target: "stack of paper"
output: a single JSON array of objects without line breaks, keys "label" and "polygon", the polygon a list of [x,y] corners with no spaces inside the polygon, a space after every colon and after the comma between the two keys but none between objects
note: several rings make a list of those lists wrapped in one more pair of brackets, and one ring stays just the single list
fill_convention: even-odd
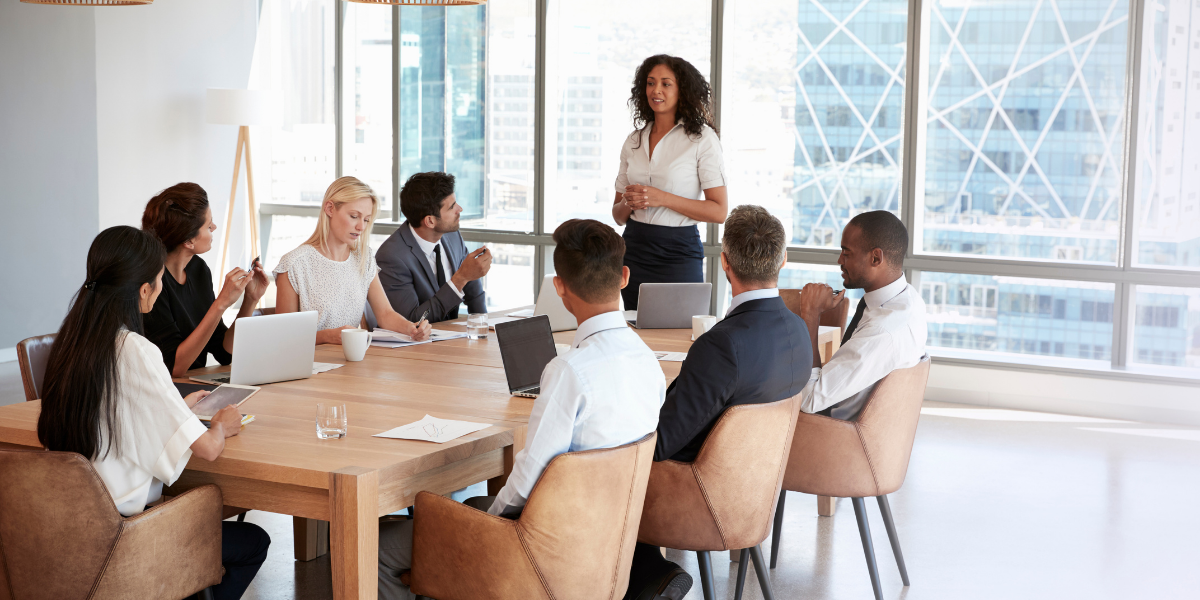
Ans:
[{"label": "stack of paper", "polygon": [[419,421],[392,429],[373,436],[385,438],[402,439],[443,443],[471,433],[485,429],[491,426],[490,424],[450,420],[436,418],[427,414]]},{"label": "stack of paper", "polygon": [[685,352],[665,352],[655,351],[654,353],[657,360],[667,362],[682,362],[686,359],[687,353]]},{"label": "stack of paper", "polygon": [[313,368],[312,373],[313,375],[321,373],[345,366],[343,364],[333,363],[329,363],[313,362]]},{"label": "stack of paper", "polygon": [[430,343],[436,341],[443,341],[467,337],[466,333],[433,329],[430,339],[415,342],[410,336],[377,327],[372,334],[372,346],[388,348],[395,348]]}]

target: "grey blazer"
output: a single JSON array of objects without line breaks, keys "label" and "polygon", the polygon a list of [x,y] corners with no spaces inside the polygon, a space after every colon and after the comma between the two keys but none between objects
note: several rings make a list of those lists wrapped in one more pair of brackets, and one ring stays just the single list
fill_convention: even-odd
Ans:
[{"label": "grey blazer", "polygon": [[[394,310],[411,321],[417,321],[425,311],[429,310],[428,321],[435,322],[457,318],[460,303],[465,302],[470,312],[487,312],[484,290],[478,280],[468,282],[463,288],[464,296],[460,299],[449,281],[454,272],[446,273],[447,283],[439,289],[436,283],[436,274],[417,242],[411,228],[406,221],[381,245],[376,255],[376,260],[381,270],[379,274],[381,284]],[[459,232],[444,234],[440,242],[454,269],[458,268],[468,252]]]}]

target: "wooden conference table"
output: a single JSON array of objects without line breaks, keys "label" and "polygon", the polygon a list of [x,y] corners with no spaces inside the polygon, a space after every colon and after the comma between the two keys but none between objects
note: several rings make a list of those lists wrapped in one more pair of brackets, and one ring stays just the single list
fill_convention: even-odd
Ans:
[{"label": "wooden conference table", "polygon": [[[376,599],[377,590],[378,517],[411,506],[418,491],[446,494],[487,479],[490,494],[498,491],[512,470],[514,454],[523,447],[533,399],[510,396],[494,334],[487,340],[454,340],[395,349],[371,348],[363,362],[345,362],[340,346],[317,346],[315,361],[346,365],[308,379],[267,385],[242,407],[257,419],[228,441],[224,453],[213,463],[194,457],[181,477],[166,493],[176,494],[207,483],[219,485],[226,505],[296,516],[296,557],[307,560],[321,553],[324,522],[327,522],[335,599]],[[426,413],[441,418],[491,423],[491,427],[444,444],[370,437],[377,433],[421,419]],[[33,401],[0,407],[0,447],[40,447],[35,430],[41,402]],[[318,402],[346,403],[350,434],[341,440],[319,440],[315,433],[315,407]],[[691,344],[689,330],[636,330],[652,350],[686,352]],[[822,355],[837,349],[838,329],[821,327]],[[659,362],[668,381],[678,375],[682,362]],[[558,343],[571,343],[574,331],[555,333]],[[438,329],[456,328],[442,323]]]}]

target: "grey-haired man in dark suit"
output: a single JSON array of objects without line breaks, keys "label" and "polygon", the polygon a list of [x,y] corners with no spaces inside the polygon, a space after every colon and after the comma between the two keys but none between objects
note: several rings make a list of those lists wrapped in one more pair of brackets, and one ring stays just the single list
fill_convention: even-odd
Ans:
[{"label": "grey-haired man in dark suit", "polygon": [[427,318],[431,323],[458,318],[460,305],[464,302],[471,313],[486,312],[485,293],[479,281],[490,269],[492,257],[487,247],[468,253],[459,231],[459,216],[462,211],[454,196],[454,176],[439,172],[425,172],[411,176],[400,191],[401,210],[407,219],[380,247],[376,254],[376,260],[380,267],[380,281],[394,310],[415,323],[428,311]]}]

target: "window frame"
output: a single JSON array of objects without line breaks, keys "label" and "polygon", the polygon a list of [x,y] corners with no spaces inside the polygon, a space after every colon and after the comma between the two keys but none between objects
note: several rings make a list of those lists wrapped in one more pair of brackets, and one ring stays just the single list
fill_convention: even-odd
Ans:
[{"label": "window frame", "polygon": [[[1147,0],[1129,0],[1124,102],[1127,115],[1122,129],[1125,138],[1121,165],[1122,191],[1117,265],[1067,264],[1058,261],[941,254],[917,250],[916,211],[924,195],[926,106],[928,30],[931,0],[908,0],[906,74],[903,107],[900,219],[911,232],[904,270],[910,283],[919,290],[922,271],[1107,283],[1115,285],[1111,363],[1107,369],[1092,370],[1015,361],[1010,357],[962,356],[934,356],[939,363],[1053,372],[1200,386],[1200,374],[1176,376],[1157,374],[1153,368],[1134,364],[1132,334],[1136,320],[1134,290],[1137,285],[1200,288],[1200,271],[1137,266],[1135,259],[1138,140],[1143,52],[1143,20]],[[466,241],[534,246],[534,297],[545,274],[553,270],[545,261],[554,242],[546,227],[545,203],[547,102],[546,93],[547,18],[552,0],[531,0],[535,6],[533,206],[533,231],[525,233],[488,229],[462,229]],[[708,75],[713,91],[715,121],[721,125],[725,31],[732,18],[728,0],[711,0],[711,71]],[[342,105],[343,30],[347,0],[326,0],[340,4],[335,11],[335,72],[336,176],[343,175],[343,133],[348,117]],[[391,5],[393,24],[393,103],[393,194],[390,200],[391,214],[399,216],[399,161],[395,160],[400,142],[400,7]],[[706,280],[713,282],[712,310],[720,310],[728,286],[715,259],[720,253],[719,225],[709,223],[704,246]],[[834,266],[840,251],[835,248],[788,246],[787,262]],[[259,209],[269,233],[271,214],[316,216],[318,207],[263,203]],[[400,218],[375,223],[372,233],[387,235],[397,230]]]}]

